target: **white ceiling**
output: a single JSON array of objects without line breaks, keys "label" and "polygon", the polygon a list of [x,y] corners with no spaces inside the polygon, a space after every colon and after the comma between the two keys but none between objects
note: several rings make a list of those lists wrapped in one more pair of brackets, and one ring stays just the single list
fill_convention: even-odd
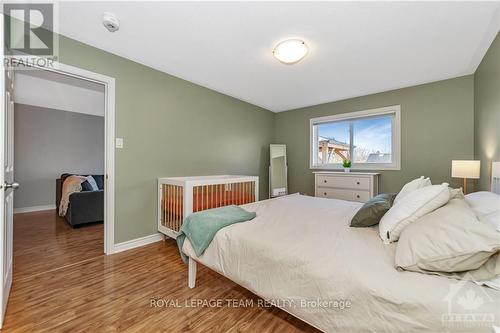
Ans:
[{"label": "white ceiling", "polygon": [[[500,27],[500,2],[244,2],[66,2],[60,3],[60,30],[62,34],[135,61],[273,111],[281,111],[471,74],[477,67]],[[303,37],[310,49],[308,56],[297,65],[282,65],[272,57],[272,48],[278,41],[290,37]],[[115,13],[122,23],[119,32],[110,33],[102,26],[101,19],[104,11]]]},{"label": "white ceiling", "polygon": [[16,70],[14,84],[14,99],[16,103],[36,106],[53,109],[99,116],[104,116],[105,105],[104,104],[104,86],[99,84],[47,71],[30,69]]}]

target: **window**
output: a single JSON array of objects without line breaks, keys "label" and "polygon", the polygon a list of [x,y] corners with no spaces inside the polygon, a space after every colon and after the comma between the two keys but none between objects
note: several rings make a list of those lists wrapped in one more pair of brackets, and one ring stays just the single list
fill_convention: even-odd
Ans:
[{"label": "window", "polygon": [[341,169],[343,160],[347,159],[352,160],[352,169],[391,170],[400,170],[400,105],[388,107],[310,119],[311,142],[310,163],[311,168],[326,169]]}]

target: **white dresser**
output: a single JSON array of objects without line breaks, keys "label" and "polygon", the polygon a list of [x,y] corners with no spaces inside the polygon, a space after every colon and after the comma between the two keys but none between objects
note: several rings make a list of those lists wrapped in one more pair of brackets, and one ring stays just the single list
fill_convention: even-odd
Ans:
[{"label": "white dresser", "polygon": [[330,172],[323,171],[319,172],[314,172],[315,180],[315,196],[319,197],[339,199],[351,201],[365,202],[378,194],[378,173],[352,172]]}]

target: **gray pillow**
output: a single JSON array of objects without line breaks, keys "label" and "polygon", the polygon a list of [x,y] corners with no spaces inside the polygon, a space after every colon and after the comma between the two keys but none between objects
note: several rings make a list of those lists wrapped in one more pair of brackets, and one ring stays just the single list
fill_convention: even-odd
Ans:
[{"label": "gray pillow", "polygon": [[397,194],[391,193],[385,193],[376,196],[365,203],[359,211],[355,215],[352,219],[350,226],[353,227],[369,227],[378,224],[381,219],[384,215],[391,207]]},{"label": "gray pillow", "polygon": [[500,233],[488,225],[479,222],[474,213],[463,198],[451,199],[448,204],[422,217],[402,230],[397,247],[395,259],[396,268],[412,271],[434,274],[438,272],[442,275],[468,271],[482,278],[488,278],[500,274],[500,265],[496,264],[499,258],[494,256],[500,249]]}]

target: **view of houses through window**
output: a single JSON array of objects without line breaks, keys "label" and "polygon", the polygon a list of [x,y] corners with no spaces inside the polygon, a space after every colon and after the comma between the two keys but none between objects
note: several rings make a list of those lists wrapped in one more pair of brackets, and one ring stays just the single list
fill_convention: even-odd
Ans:
[{"label": "view of houses through window", "polygon": [[392,151],[393,133],[393,122],[394,114],[384,114],[384,115],[335,121],[314,124],[317,140],[313,145],[316,149],[317,159],[314,163],[318,165],[335,164],[341,164],[346,159],[351,160],[353,164],[376,163],[385,164],[389,164],[393,163]]}]

